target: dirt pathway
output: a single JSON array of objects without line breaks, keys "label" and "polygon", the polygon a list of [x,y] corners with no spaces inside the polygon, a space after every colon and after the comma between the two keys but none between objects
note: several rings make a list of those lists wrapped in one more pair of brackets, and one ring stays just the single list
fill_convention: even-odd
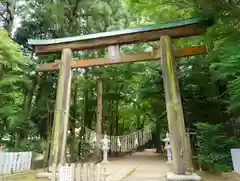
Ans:
[{"label": "dirt pathway", "polygon": [[[165,164],[165,162],[161,156],[159,154],[155,153],[155,150],[144,150],[146,151],[134,153],[132,156],[125,157],[123,161],[125,161],[125,165],[132,164],[130,165],[135,165],[134,169],[128,173],[128,175],[123,178],[122,181],[166,181],[165,174],[171,170],[171,166]],[[114,163],[114,162],[115,161],[111,162]]]},{"label": "dirt pathway", "polygon": [[[171,165],[167,165],[163,159],[159,154],[155,153],[155,150],[146,150],[143,152],[139,152],[135,153],[131,156],[125,157],[122,161],[126,162],[122,165],[136,164],[136,168],[129,173],[128,174],[122,181],[166,181],[166,177],[165,176],[167,172],[172,171],[172,167]],[[201,175],[202,181],[240,181],[240,174],[232,173],[217,174],[213,174],[205,173],[202,172],[197,174]],[[115,161],[117,164],[118,160]],[[112,163],[114,163],[114,162],[113,160]]]}]

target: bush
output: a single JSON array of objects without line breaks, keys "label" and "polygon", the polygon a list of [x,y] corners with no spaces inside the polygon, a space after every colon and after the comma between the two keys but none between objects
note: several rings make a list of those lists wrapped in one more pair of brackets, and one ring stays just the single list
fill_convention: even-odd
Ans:
[{"label": "bush", "polygon": [[232,163],[230,150],[236,146],[236,145],[232,138],[229,138],[221,132],[221,125],[212,125],[208,123],[198,123],[196,124],[198,132],[197,138],[198,142],[198,150],[200,162],[210,170],[210,171],[215,172],[222,172],[231,171],[232,169]]}]

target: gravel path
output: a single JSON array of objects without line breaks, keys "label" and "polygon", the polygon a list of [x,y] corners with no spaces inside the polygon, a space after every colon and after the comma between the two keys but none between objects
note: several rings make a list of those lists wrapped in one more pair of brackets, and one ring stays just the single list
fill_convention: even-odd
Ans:
[{"label": "gravel path", "polygon": [[171,170],[170,166],[165,164],[165,162],[159,154],[155,153],[155,150],[145,150],[145,151],[132,154],[132,156],[128,156],[121,160],[114,160],[110,163],[114,165],[116,164],[120,165],[120,161],[123,166],[123,167],[127,168],[128,166],[128,174],[120,181],[166,181],[165,174]]}]

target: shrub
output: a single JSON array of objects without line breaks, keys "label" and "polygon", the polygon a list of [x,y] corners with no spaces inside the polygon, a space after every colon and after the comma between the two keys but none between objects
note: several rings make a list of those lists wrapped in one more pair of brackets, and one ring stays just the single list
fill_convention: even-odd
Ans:
[{"label": "shrub", "polygon": [[221,125],[214,125],[207,123],[198,123],[196,124],[198,132],[197,138],[198,142],[198,150],[200,162],[210,170],[210,171],[215,172],[223,172],[232,170],[232,163],[230,150],[236,146],[236,145],[232,138],[229,138],[221,132]]}]

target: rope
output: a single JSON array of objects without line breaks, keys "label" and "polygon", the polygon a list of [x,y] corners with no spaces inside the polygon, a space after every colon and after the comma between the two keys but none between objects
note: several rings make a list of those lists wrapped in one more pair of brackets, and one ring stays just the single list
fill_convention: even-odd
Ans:
[{"label": "rope", "polygon": [[[142,146],[148,141],[152,139],[152,124],[154,123],[149,123],[151,124],[146,125],[141,129],[139,130],[126,135],[121,135],[117,136],[113,135],[107,135],[108,140],[109,138],[110,144],[110,150],[114,152],[125,152],[133,150],[141,146]],[[84,129],[85,133],[83,138],[85,138],[85,141],[88,143],[94,148],[97,141],[97,135],[95,131],[89,128],[84,125],[80,125],[79,133],[77,134],[80,134],[81,130]],[[61,110],[55,109],[54,112],[62,112],[63,114],[67,113],[68,110]],[[74,120],[76,121],[78,120],[69,115],[69,119],[70,118]],[[103,133],[102,135],[101,133],[101,139],[105,138],[104,137]]]}]

